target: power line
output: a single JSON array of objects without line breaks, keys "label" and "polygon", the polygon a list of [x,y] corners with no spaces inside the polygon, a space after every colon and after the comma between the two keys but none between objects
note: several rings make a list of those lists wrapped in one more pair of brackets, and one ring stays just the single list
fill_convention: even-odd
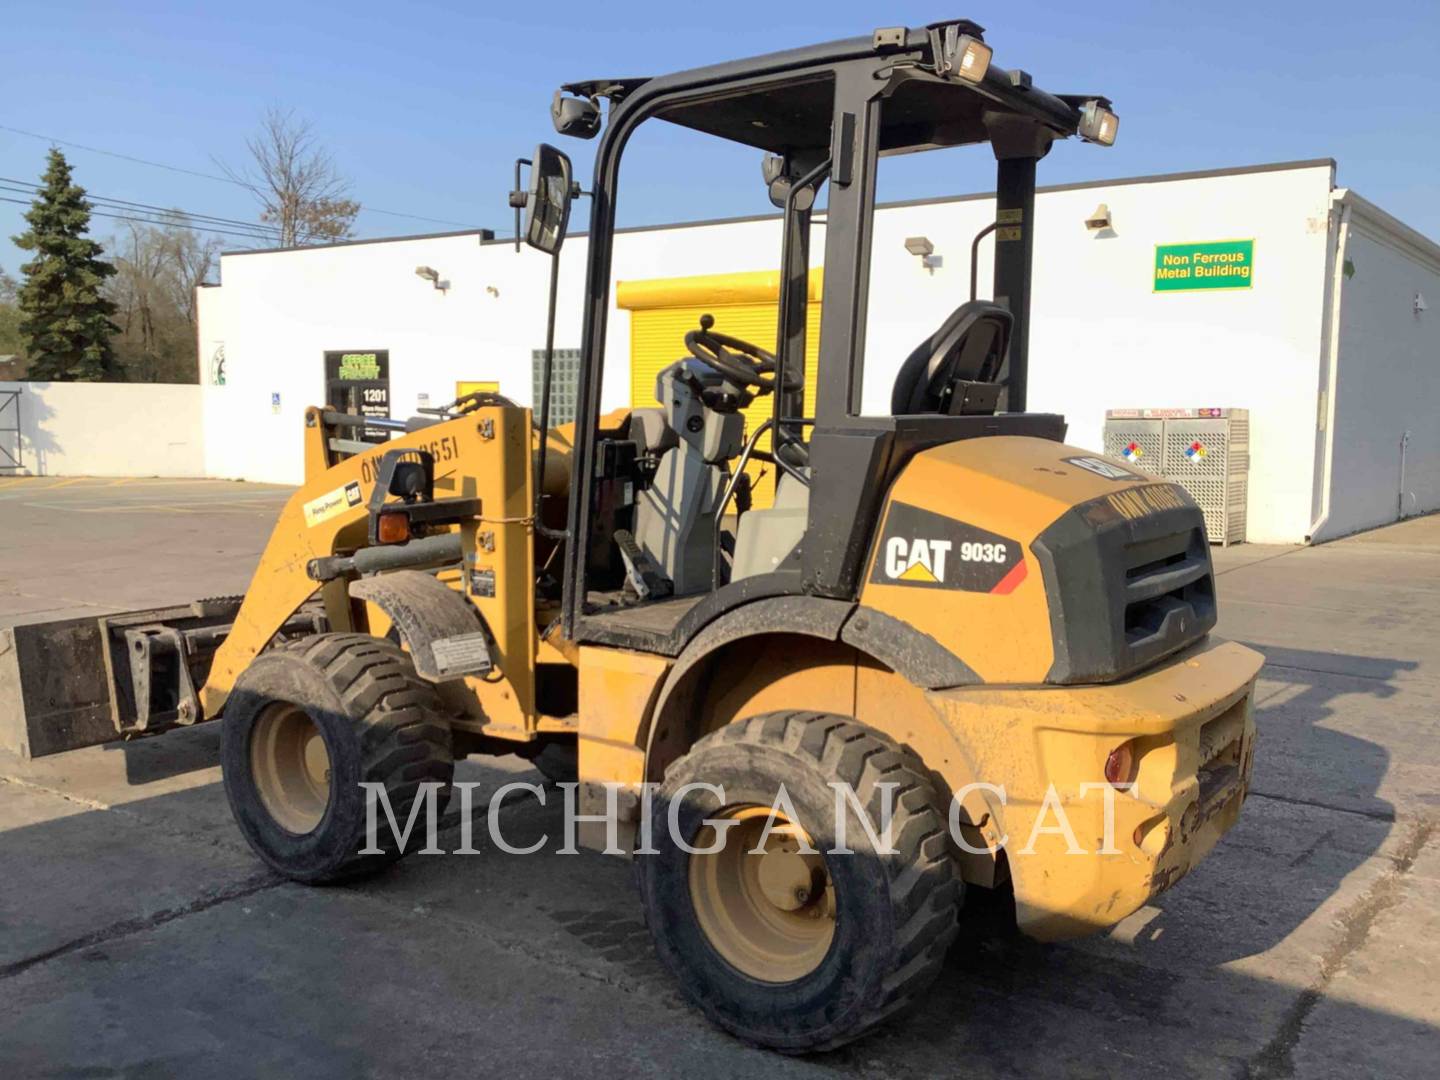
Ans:
[{"label": "power line", "polygon": [[[128,213],[113,213],[93,207],[90,213],[94,216],[123,221],[127,221],[160,226],[170,226],[175,224],[173,219],[168,221],[148,218]],[[206,232],[256,241],[267,242],[272,238],[260,234],[217,228],[206,228]],[[11,203],[24,206],[32,205],[32,200],[18,199],[0,195],[0,202]]]},{"label": "power line", "polygon": [[[254,231],[259,235],[266,235],[265,227],[255,222],[194,212],[175,207],[164,207],[95,194],[86,189],[85,197],[88,201],[121,209],[132,208],[138,211],[168,215],[179,215],[196,224],[211,223]],[[35,194],[43,190],[40,186],[12,178],[0,177],[0,190],[20,194]]]},{"label": "power line", "polygon": [[[234,178],[206,173],[86,145],[0,124],[0,130],[126,161],[205,179],[234,185],[253,191],[253,186]],[[362,203],[361,208],[363,212],[467,228],[480,228],[474,224],[383,209]]]},{"label": "power line", "polygon": [[[153,219],[127,213],[112,213],[96,208],[91,208],[91,216],[163,226],[174,225],[175,220]],[[209,227],[202,231],[211,233],[259,241],[269,241],[271,237],[251,232],[242,232],[214,227]],[[26,206],[31,206],[34,200],[11,198],[0,194],[0,202]]]},{"label": "power line", "polygon": [[173,165],[151,161],[117,152],[106,150],[3,125],[0,125],[1,130],[81,150],[135,163],[202,178],[247,187],[242,182],[229,178],[200,172]]},{"label": "power line", "polygon": [[[276,234],[259,223],[192,213],[176,207],[166,208],[114,199],[86,192],[85,199],[90,203],[92,213],[98,216],[132,221],[164,227],[189,227],[199,231],[252,240],[258,243],[272,245],[276,242]],[[28,204],[40,190],[32,185],[0,178],[0,194],[30,196],[28,200],[8,199],[4,201]]]}]

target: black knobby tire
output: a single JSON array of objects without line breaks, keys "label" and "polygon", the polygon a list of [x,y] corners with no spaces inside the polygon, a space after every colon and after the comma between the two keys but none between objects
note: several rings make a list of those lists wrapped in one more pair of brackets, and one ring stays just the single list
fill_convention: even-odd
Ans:
[{"label": "black knobby tire", "polygon": [[[922,762],[890,738],[847,717],[807,712],[779,712],[737,722],[708,735],[669,768],[651,808],[651,842],[660,854],[636,856],[638,880],[656,950],[690,1000],[718,1024],[749,1042],[790,1054],[826,1050],[853,1040],[910,1004],[936,977],[955,934],[963,886],[948,847],[946,812]],[[823,960],[811,972],[789,982],[760,981],[729,964],[702,930],[691,892],[688,855],[669,839],[668,806],[686,784],[703,783],[723,787],[725,800],[701,789],[681,797],[678,815],[681,837],[694,846],[701,822],[729,804],[769,805],[783,782],[814,848],[827,853],[833,846],[834,793],[830,781],[851,784],[878,833],[882,782],[894,782],[892,854],[878,854],[858,823],[847,829],[846,843],[856,854],[826,854],[825,867],[834,888],[834,934]]]},{"label": "black knobby tire", "polygon": [[[394,643],[365,634],[335,633],[318,635],[270,649],[255,659],[237,681],[223,713],[221,756],[225,788],[238,827],[257,854],[274,869],[299,882],[318,883],[351,878],[380,869],[402,856],[382,806],[377,808],[379,854],[359,854],[366,845],[366,794],[361,782],[382,782],[402,830],[425,784],[438,782],[437,811],[443,812],[454,770],[450,733],[435,687],[418,677],[408,656]],[[320,731],[329,767],[328,795],[316,825],[308,831],[292,831],[279,823],[257,786],[252,747],[261,718],[275,715],[275,710],[300,715]],[[423,807],[405,849],[416,850],[425,844],[425,811]]]},{"label": "black knobby tire", "polygon": [[530,757],[530,762],[549,781],[554,784],[578,781],[578,745],[574,738],[562,740],[558,739],[549,741],[537,752]]}]

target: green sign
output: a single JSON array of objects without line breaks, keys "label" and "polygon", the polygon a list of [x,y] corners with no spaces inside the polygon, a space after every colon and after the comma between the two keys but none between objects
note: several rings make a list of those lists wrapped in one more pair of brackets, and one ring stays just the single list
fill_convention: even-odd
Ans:
[{"label": "green sign", "polygon": [[1221,289],[1247,289],[1253,285],[1254,259],[1254,240],[1249,239],[1156,245],[1153,290],[1157,292]]},{"label": "green sign", "polygon": [[346,353],[339,357],[339,378],[349,380],[372,380],[382,378],[379,361],[376,353]]}]

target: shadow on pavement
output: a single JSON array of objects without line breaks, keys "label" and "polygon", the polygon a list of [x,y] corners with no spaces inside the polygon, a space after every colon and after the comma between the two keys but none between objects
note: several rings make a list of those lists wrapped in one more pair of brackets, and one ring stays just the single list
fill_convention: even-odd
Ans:
[{"label": "shadow on pavement", "polygon": [[[1106,1077],[1144,1070],[1203,1076],[1290,1076],[1319,956],[1243,971],[1225,961],[1274,944],[1334,886],[1338,863],[1292,875],[1257,848],[1227,844],[1168,896],[1167,948],[1126,947],[1109,940],[1046,946],[1020,939],[968,937],[956,945],[935,985],[912,1012],[841,1051],[803,1060],[754,1052],[721,1033],[683,1005],[675,985],[653,957],[627,864],[601,856],[507,855],[493,847],[476,824],[477,856],[413,857],[367,883],[311,889],[273,881],[233,834],[186,837],[150,826],[188,808],[176,795],[128,806],[126,815],[90,810],[0,833],[0,864],[14,868],[0,891],[0,935],[12,945],[0,963],[0,1075],[127,1075],[126,1063],[161,1062],[229,1076],[272,1075],[281,1060],[303,1062],[307,1076],[393,1075],[417,1063],[487,1075],[544,1067],[561,1075],[622,1053],[695,1076],[775,1075],[1036,1076]],[[1327,1001],[1326,1023],[1353,1031],[1354,1071],[1374,1070],[1379,1054],[1415,1048],[1385,1061],[1387,1076],[1421,1076],[1419,1048],[1434,1044],[1438,1031],[1418,1019]],[[506,803],[506,840],[521,847],[547,834],[558,847],[563,815],[553,789],[547,804]],[[457,1011],[473,1021],[457,1039]],[[220,801],[218,784],[196,792]],[[16,950],[47,957],[30,964]]]},{"label": "shadow on pavement", "polygon": [[[475,1015],[511,1006],[512,986],[468,974],[522,956],[527,968],[550,972],[551,990],[528,999],[523,1021],[552,1064],[587,1060],[588,1044],[555,1042],[553,1032],[585,1008],[602,1030],[653,1013],[634,1050],[653,1063],[690,1057],[694,1075],[728,1075],[772,1061],[775,1073],[1102,1077],[1141,1069],[1185,1076],[1289,1076],[1336,928],[1311,918],[1347,881],[1382,849],[1394,825],[1394,808],[1376,794],[1391,757],[1382,745],[1326,727],[1341,695],[1392,696],[1394,676],[1418,666],[1411,662],[1267,647],[1254,789],[1237,826],[1198,868],[1110,936],[1056,946],[985,934],[962,935],[936,985],[910,1015],[849,1047],[811,1060],[756,1057],[688,1011],[650,950],[628,865],[600,856],[556,857],[563,826],[557,791],[543,807],[521,799],[503,810],[507,841],[524,846],[548,833],[548,852],[523,858],[495,850],[478,820],[474,857],[414,857],[365,884],[311,890],[263,881],[261,865],[220,821],[225,797],[218,783],[128,804],[124,813],[85,811],[0,832],[0,866],[10,867],[0,890],[0,934],[11,946],[0,960],[0,1076],[107,1067],[114,1061],[183,1059],[188,1028],[222,1021],[203,1010],[195,983],[246,986],[249,1028],[233,1030],[214,1065],[229,1075],[245,1075],[275,1052],[272,1035],[298,1010],[318,1011],[318,1024],[295,1036],[313,1075],[350,1075],[358,1045],[370,1070],[410,1067],[418,1060],[467,1064],[479,1073],[536,1066],[479,1022],[458,1040],[436,1010],[437,999],[463,983]],[[1337,1071],[1423,1076],[1421,1052],[1440,1032],[1418,1019],[1327,1000],[1325,1022],[1355,1033],[1339,1041],[1357,1060],[1332,1063]],[[128,783],[140,786],[215,765],[218,726],[169,744],[119,744]],[[238,922],[221,941],[207,926],[234,915],[242,899],[247,911],[282,903],[304,917]],[[376,904],[402,922],[384,947],[365,919]],[[142,1026],[111,1024],[120,1001],[147,1001]],[[386,949],[431,956],[422,972],[398,973]],[[473,760],[466,768],[500,783],[519,775]],[[333,928],[336,947],[315,941],[314,921]],[[207,825],[194,817],[199,802],[218,804]],[[380,988],[398,979],[409,995]],[[1386,1059],[1387,1048],[1416,1048]]]}]

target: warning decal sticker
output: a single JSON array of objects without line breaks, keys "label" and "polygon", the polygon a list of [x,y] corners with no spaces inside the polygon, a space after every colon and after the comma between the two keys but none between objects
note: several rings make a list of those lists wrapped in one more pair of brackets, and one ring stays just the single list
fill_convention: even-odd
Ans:
[{"label": "warning decal sticker", "polygon": [[360,504],[362,500],[360,484],[357,480],[317,497],[305,503],[303,508],[307,527],[314,527]]},{"label": "warning decal sticker", "polygon": [[1114,480],[1140,480],[1145,478],[1101,458],[1090,456],[1063,458],[1066,463],[1086,470],[1105,479]]},{"label": "warning decal sticker", "polygon": [[1005,595],[1013,591],[1025,578],[1027,573],[1022,545],[1009,538],[909,504],[895,503],[890,506],[870,580],[874,583],[951,589]]}]

